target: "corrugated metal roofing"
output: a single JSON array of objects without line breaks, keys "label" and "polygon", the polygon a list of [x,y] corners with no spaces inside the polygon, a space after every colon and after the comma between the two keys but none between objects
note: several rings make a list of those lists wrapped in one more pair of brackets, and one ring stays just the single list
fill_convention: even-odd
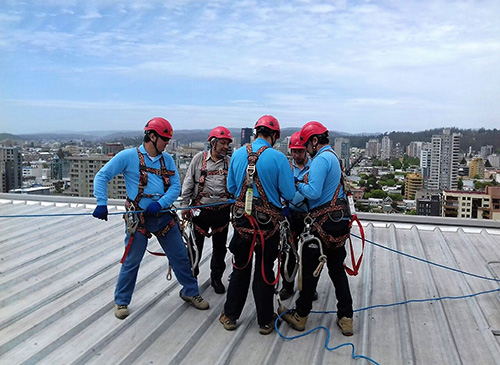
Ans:
[{"label": "corrugated metal roofing", "polygon": [[[320,330],[293,340],[284,340],[275,332],[268,336],[259,335],[252,295],[250,295],[236,331],[224,331],[218,320],[226,296],[214,294],[209,284],[210,242],[206,242],[199,280],[201,293],[211,304],[209,311],[199,311],[183,302],[178,295],[180,287],[176,280],[166,281],[166,259],[146,254],[140,269],[137,287],[130,307],[131,315],[122,321],[115,318],[113,312],[113,295],[123,250],[123,222],[120,215],[112,215],[107,223],[89,216],[94,206],[93,199],[0,194],[0,215],[10,217],[0,219],[0,364],[181,364],[334,364],[369,364],[367,359],[351,359],[351,346],[344,346],[334,351],[325,350],[326,330]],[[350,278],[355,310],[353,337],[343,337],[336,325],[334,314],[311,313],[306,329],[322,326],[330,331],[329,347],[352,343],[356,354],[365,356],[381,364],[500,364],[500,337],[493,332],[500,329],[500,297],[498,292],[460,299],[451,299],[358,310],[377,305],[432,298],[466,296],[483,291],[498,290],[499,282],[468,276],[401,255],[367,242],[360,275]],[[466,220],[361,214],[367,239],[380,245],[450,267],[490,278],[500,278],[500,223]],[[333,311],[336,304],[334,291],[327,274],[323,272],[318,289],[319,299],[314,304],[315,311]],[[301,335],[283,323],[279,328],[284,336]],[[110,212],[122,211],[120,201],[110,201]],[[11,216],[35,214],[56,216],[32,218]],[[228,254],[225,282],[229,273],[230,259]],[[284,305],[293,306],[293,299],[288,299]],[[155,239],[151,247],[160,249]]]}]

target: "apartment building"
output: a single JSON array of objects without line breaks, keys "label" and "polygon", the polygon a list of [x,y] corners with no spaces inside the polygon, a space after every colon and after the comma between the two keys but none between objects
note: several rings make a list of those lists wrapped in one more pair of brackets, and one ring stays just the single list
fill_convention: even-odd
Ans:
[{"label": "apartment building", "polygon": [[[96,174],[112,157],[105,155],[92,155],[90,156],[76,156],[68,157],[70,164],[70,187],[64,193],[74,196],[87,197],[93,197],[94,185],[94,178]],[[123,175],[120,174],[111,180],[108,185],[108,197],[118,199],[126,199],[126,189]]]},{"label": "apartment building", "polygon": [[444,129],[442,135],[434,135],[432,138],[430,174],[428,185],[428,189],[452,190],[456,190],[458,186],[458,174],[460,143],[460,139],[461,135],[457,133],[451,133],[450,129]]},{"label": "apartment building", "polygon": [[9,190],[18,189],[22,187],[22,183],[23,173],[22,164],[23,158],[20,149],[17,147],[0,147],[0,192],[9,192]]},{"label": "apartment building", "polygon": [[485,192],[474,192],[452,191],[443,191],[442,216],[448,217],[482,219],[492,219],[491,212],[491,195]]},{"label": "apartment building", "polygon": [[405,193],[404,197],[409,200],[414,199],[416,194],[417,190],[423,188],[423,177],[421,173],[417,172],[418,173],[411,173],[406,175],[405,182]]},{"label": "apartment building", "polygon": [[481,179],[485,178],[484,177],[485,167],[485,163],[482,157],[475,157],[470,161],[469,166],[469,172],[468,177],[473,178],[477,175]]}]

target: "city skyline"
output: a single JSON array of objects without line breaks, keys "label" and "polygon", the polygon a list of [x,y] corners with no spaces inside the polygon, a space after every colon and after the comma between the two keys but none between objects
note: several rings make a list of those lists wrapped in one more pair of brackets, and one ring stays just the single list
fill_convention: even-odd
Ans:
[{"label": "city skyline", "polygon": [[6,1],[0,7],[0,132],[19,134],[65,131],[139,130],[150,117],[163,116],[171,121],[175,129],[205,129],[218,124],[233,128],[251,127],[262,114],[275,114],[283,127],[298,128],[310,120],[318,120],[332,130],[353,134],[395,131],[416,131],[448,127],[493,129],[499,126],[500,106],[496,101],[500,91],[500,25],[497,20],[500,4],[496,1],[384,1],[376,2],[300,0],[287,2],[241,1],[94,1],[82,2],[57,0],[43,1],[32,0],[24,2]]}]

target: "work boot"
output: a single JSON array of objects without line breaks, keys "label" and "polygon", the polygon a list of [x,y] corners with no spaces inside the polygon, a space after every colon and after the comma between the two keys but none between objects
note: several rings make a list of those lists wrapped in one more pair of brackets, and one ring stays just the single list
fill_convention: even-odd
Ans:
[{"label": "work boot", "polygon": [[273,313],[273,320],[269,323],[268,324],[259,326],[259,333],[263,335],[267,335],[271,333],[274,330],[275,326],[275,322],[278,316],[276,313]]},{"label": "work boot", "polygon": [[205,310],[209,308],[209,303],[205,300],[202,298],[200,294],[193,296],[192,297],[183,295],[181,290],[179,293],[180,297],[185,301],[191,304],[196,308],[201,310]]},{"label": "work boot", "polygon": [[115,316],[119,319],[124,319],[129,315],[129,311],[127,305],[119,305],[115,304]]},{"label": "work boot", "polygon": [[219,320],[222,324],[223,325],[225,330],[231,331],[236,329],[236,320],[233,320],[228,317],[222,312],[220,316]]},{"label": "work boot", "polygon": [[343,317],[339,319],[337,319],[337,323],[338,325],[341,329],[343,335],[346,336],[352,336],[353,334],[353,318]]},{"label": "work boot", "polygon": [[225,287],[222,282],[221,279],[216,279],[212,278],[211,282],[211,286],[215,289],[214,290],[217,294],[221,294],[225,293]]},{"label": "work boot", "polygon": [[304,331],[307,321],[308,317],[302,317],[297,313],[295,309],[288,310],[288,308],[282,306],[278,308],[278,312],[281,316],[282,319],[286,322],[294,329],[298,331]]}]

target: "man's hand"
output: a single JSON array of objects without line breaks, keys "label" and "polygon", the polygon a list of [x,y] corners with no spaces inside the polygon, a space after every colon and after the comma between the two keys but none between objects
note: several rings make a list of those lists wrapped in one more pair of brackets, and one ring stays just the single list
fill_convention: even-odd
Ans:
[{"label": "man's hand", "polygon": [[159,213],[162,208],[160,204],[157,202],[153,202],[148,205],[148,207],[144,210],[144,214],[147,215],[155,215]]},{"label": "man's hand", "polygon": [[92,215],[96,218],[107,221],[108,220],[107,215],[108,217],[108,212],[107,205],[98,205],[95,209]]}]

